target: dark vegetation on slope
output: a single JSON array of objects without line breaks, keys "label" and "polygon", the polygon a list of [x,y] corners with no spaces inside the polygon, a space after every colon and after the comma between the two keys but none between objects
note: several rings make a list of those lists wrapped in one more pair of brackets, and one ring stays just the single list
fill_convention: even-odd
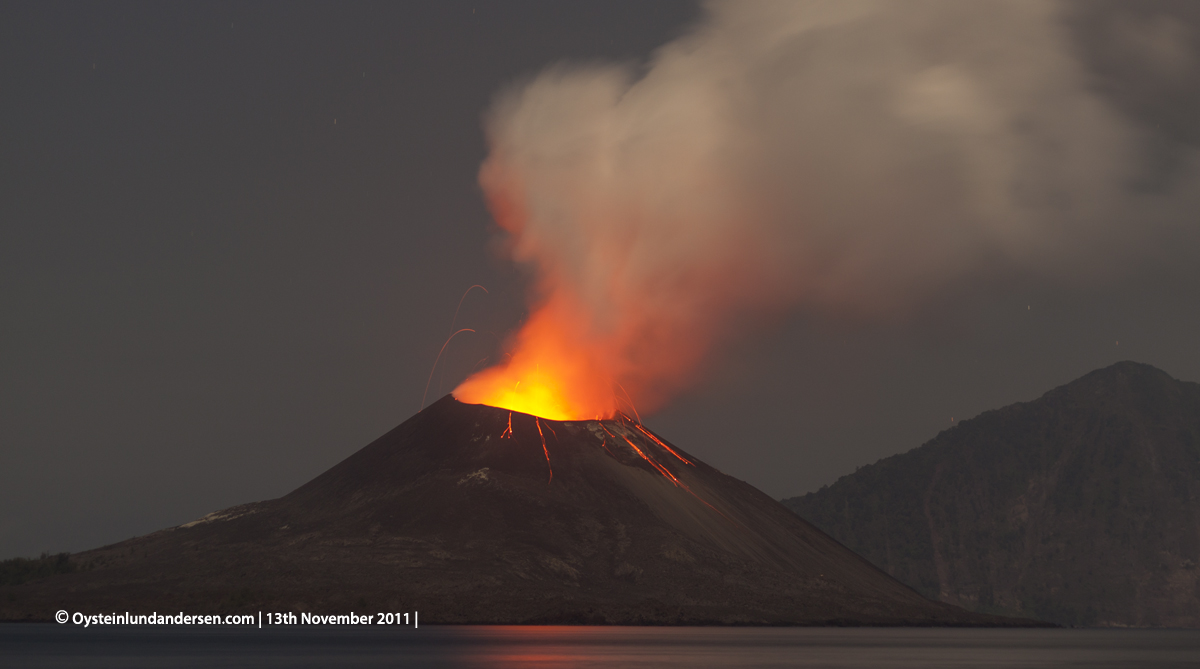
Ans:
[{"label": "dark vegetation on slope", "polygon": [[1124,362],[1091,373],[1035,400],[984,413],[943,432],[923,446],[863,468],[812,494],[784,500],[785,505],[882,569],[926,595],[976,611],[1032,617],[1069,625],[1200,626],[1200,384],[1182,382],[1149,365]]},{"label": "dark vegetation on slope", "polygon": [[75,564],[71,561],[68,553],[61,553],[54,555],[45,552],[37,559],[15,558],[0,561],[0,586],[19,585],[26,582],[60,574],[69,573],[75,569]]}]

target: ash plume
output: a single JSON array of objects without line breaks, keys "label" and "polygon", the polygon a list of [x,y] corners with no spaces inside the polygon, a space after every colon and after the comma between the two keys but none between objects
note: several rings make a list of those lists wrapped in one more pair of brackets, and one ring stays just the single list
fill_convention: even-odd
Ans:
[{"label": "ash plume", "polygon": [[491,150],[479,177],[513,259],[531,266],[537,281],[531,323],[562,320],[563,339],[590,352],[586,370],[600,369],[647,411],[693,381],[713,349],[746,327],[794,308],[879,317],[902,312],[955,284],[989,272],[1032,274],[1065,281],[1092,281],[1147,259],[1181,240],[1194,249],[1198,179],[1196,115],[1178,115],[1180,103],[1198,112],[1198,16],[1187,5],[1005,2],[811,0],[807,2],[712,2],[689,32],[660,48],[644,68],[624,65],[556,65],[500,95],[485,119]]}]

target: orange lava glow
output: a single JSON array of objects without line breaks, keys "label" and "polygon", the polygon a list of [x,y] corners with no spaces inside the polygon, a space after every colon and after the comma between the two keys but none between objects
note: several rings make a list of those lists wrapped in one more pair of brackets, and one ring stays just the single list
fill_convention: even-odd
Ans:
[{"label": "orange lava glow", "polygon": [[577,324],[586,322],[585,317],[559,302],[548,304],[536,311],[516,335],[511,356],[503,363],[474,374],[453,391],[454,397],[463,403],[488,405],[554,420],[585,420],[610,418],[619,410],[618,387],[608,372],[612,366],[603,344],[592,341],[581,332]]}]

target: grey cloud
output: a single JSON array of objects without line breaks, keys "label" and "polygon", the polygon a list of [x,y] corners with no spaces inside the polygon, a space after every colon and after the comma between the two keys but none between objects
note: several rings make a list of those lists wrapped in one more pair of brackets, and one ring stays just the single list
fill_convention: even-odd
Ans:
[{"label": "grey cloud", "polygon": [[[896,313],[981,272],[1045,275],[1067,282],[1086,282],[1155,257],[1169,238],[1192,243],[1198,178],[1192,119],[1177,112],[1195,106],[1194,9],[1021,2],[812,2],[715,2],[692,32],[660,48],[644,75],[619,66],[555,67],[501,97],[488,118],[492,151],[480,180],[513,237],[513,258],[534,264],[542,278],[542,295],[568,290],[591,304],[597,330],[657,331],[685,336],[702,330],[718,341],[744,317],[797,308],[872,315]],[[1165,137],[1174,138],[1169,185],[1151,156]],[[1155,135],[1145,125],[1166,125]]]}]

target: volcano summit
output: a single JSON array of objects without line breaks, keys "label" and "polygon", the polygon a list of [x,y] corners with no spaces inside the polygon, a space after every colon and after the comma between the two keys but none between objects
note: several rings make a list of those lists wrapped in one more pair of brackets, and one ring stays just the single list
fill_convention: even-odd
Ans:
[{"label": "volcano summit", "polygon": [[1005,625],[1026,622],[977,614],[925,598],[868,563],[761,492],[710,467],[626,417],[602,421],[552,421],[489,406],[464,404],[448,395],[318,477],[282,498],[229,508],[184,525],[71,556],[74,571],[7,588],[0,595],[0,619],[45,619],[56,610],[215,613],[262,610],[328,613],[420,610],[421,622],[466,623]]}]

